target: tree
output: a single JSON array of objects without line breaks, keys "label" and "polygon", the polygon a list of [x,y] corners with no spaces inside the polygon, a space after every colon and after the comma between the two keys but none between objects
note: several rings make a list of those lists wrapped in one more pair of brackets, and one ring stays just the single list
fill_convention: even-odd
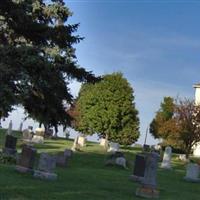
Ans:
[{"label": "tree", "polygon": [[150,132],[154,138],[163,138],[163,139],[168,137],[169,131],[171,134],[171,130],[173,132],[175,124],[175,122],[173,119],[174,112],[175,106],[174,99],[171,97],[164,97],[163,102],[161,102],[160,108],[156,114],[155,118],[154,118],[150,124]]},{"label": "tree", "polygon": [[175,116],[174,117],[179,128],[179,130],[177,136],[174,138],[181,141],[183,145],[183,147],[186,153],[187,158],[192,151],[193,146],[200,142],[200,106],[195,105],[194,101],[193,101],[186,99],[184,100],[179,100],[176,106],[175,112]]},{"label": "tree", "polygon": [[133,90],[127,80],[123,77],[121,73],[114,73],[109,75],[105,75],[102,80],[94,84],[84,84],[81,88],[79,95],[77,99],[75,108],[77,109],[76,118],[75,129],[85,134],[91,134],[98,133],[100,137],[105,137],[110,140],[126,145],[130,145],[138,139],[139,135],[139,125],[138,112],[135,107],[133,92]]},{"label": "tree", "polygon": [[166,97],[163,103],[161,103],[161,109],[157,112],[155,117],[151,123],[150,130],[153,136],[157,138],[162,138],[164,143],[171,146],[182,149],[185,151],[187,158],[192,151],[192,147],[200,141],[200,106],[195,105],[193,101],[186,99],[185,100],[177,99],[172,105],[172,97],[170,101],[166,101]]},{"label": "tree", "polygon": [[97,79],[93,74],[78,66],[74,48],[73,45],[78,43],[84,38],[73,34],[77,31],[79,24],[67,24],[67,20],[72,14],[62,0],[52,0],[47,3],[43,0],[32,0],[28,1],[22,0],[8,0],[6,1],[0,1],[0,83],[1,87],[0,94],[0,117],[6,117],[12,109],[13,105],[22,104],[29,115],[43,124],[56,127],[60,124],[66,125],[69,124],[70,118],[65,111],[63,105],[63,101],[72,102],[73,98],[69,91],[68,83],[72,78],[82,82],[95,82]]}]

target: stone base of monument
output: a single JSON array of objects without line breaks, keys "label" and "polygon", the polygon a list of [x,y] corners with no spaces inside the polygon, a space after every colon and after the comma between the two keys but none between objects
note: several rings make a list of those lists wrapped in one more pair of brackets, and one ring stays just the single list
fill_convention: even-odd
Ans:
[{"label": "stone base of monument", "polygon": [[186,181],[196,183],[200,183],[200,178],[193,179],[193,178],[186,177],[182,178]]},{"label": "stone base of monument", "polygon": [[16,149],[7,148],[3,148],[2,152],[5,154],[15,156],[17,152]]},{"label": "stone base of monument", "polygon": [[31,141],[33,143],[39,144],[43,144],[44,142],[44,137],[42,136],[34,135]]},{"label": "stone base of monument", "polygon": [[137,188],[136,192],[136,196],[138,196],[146,198],[159,198],[159,192],[158,190],[146,187],[141,187]]},{"label": "stone base of monument", "polygon": [[171,165],[164,165],[162,163],[160,167],[163,169],[170,170],[172,170],[172,169]]},{"label": "stone base of monument", "polygon": [[48,180],[56,180],[57,178],[57,174],[49,172],[39,171],[40,170],[35,170],[34,173],[34,177],[36,178]]},{"label": "stone base of monument", "polygon": [[129,179],[132,181],[136,182],[140,182],[139,183],[143,181],[144,179],[144,177],[134,176],[136,175],[130,175]]},{"label": "stone base of monument", "polygon": [[16,171],[22,173],[32,173],[35,171],[33,169],[27,168],[19,165],[18,164],[15,168]]}]

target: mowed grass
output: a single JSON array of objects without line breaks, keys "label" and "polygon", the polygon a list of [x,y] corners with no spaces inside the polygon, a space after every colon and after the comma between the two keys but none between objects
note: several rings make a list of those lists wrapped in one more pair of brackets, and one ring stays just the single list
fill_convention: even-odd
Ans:
[{"label": "mowed grass", "polygon": [[[0,200],[25,200],[29,199],[34,200],[105,200],[125,200],[142,199],[135,196],[136,189],[139,185],[130,181],[129,182],[129,177],[132,173],[133,169],[130,165],[128,170],[125,170],[118,167],[108,167],[104,166],[105,159],[107,154],[99,144],[88,142],[86,147],[82,148],[82,152],[75,152],[67,168],[55,168],[59,178],[55,181],[48,181],[36,179],[29,174],[20,174],[15,171],[13,166],[0,164]],[[158,188],[160,191],[160,199],[167,200],[200,200],[200,184],[190,183],[184,181],[183,178],[185,175],[185,164],[173,159],[173,170],[169,171],[158,168]],[[54,154],[67,148],[71,148],[73,141],[71,140],[59,139],[57,140],[45,140],[44,145],[35,145],[38,150],[38,154],[42,152],[46,152]],[[135,154],[140,151],[139,149],[129,148],[122,148],[127,158],[131,164],[134,160]],[[0,147],[2,148],[5,136],[4,134],[5,130],[0,130]],[[18,139],[18,152],[20,152],[20,147],[21,143]],[[20,138],[20,134],[16,132],[15,134]]]}]

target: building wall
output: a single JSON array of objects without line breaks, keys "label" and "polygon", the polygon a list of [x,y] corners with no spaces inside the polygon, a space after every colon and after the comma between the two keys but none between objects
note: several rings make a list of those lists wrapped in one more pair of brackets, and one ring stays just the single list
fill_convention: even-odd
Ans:
[{"label": "building wall", "polygon": [[200,104],[200,88],[195,88],[195,104],[198,105]]}]

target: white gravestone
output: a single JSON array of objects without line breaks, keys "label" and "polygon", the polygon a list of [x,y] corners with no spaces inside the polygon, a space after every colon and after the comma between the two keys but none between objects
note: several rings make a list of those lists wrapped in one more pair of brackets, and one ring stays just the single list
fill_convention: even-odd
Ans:
[{"label": "white gravestone", "polygon": [[186,170],[186,176],[184,178],[185,180],[193,182],[200,182],[199,173],[200,172],[200,168],[198,164],[194,163],[188,163]]},{"label": "white gravestone", "polygon": [[79,149],[78,140],[78,136],[74,138],[74,142],[72,148],[70,149],[74,152]]},{"label": "white gravestone", "polygon": [[86,142],[86,138],[83,136],[79,136],[78,139],[78,145],[81,145],[79,146],[83,147],[87,144],[85,144]]},{"label": "white gravestone", "polygon": [[12,131],[12,120],[10,120],[9,125],[7,130],[7,134],[10,135],[11,135]]},{"label": "white gravestone", "polygon": [[117,143],[111,142],[110,141],[109,146],[108,152],[118,152],[119,150],[119,144]]},{"label": "white gravestone", "polygon": [[100,146],[104,146],[102,147],[106,148],[108,147],[108,140],[104,138],[101,138],[100,141]]},{"label": "white gravestone", "polygon": [[124,167],[126,169],[127,168],[126,165],[126,159],[123,157],[117,157],[115,161],[116,165],[118,165]]},{"label": "white gravestone", "polygon": [[44,142],[44,137],[43,136],[35,135],[34,135],[31,141],[33,143],[39,144],[43,144]]},{"label": "white gravestone", "polygon": [[172,148],[168,146],[168,147],[165,148],[165,150],[162,163],[161,166],[161,168],[167,169],[171,169],[171,160],[172,152]]},{"label": "white gravestone", "polygon": [[43,128],[36,128],[35,131],[35,135],[44,137],[45,131],[45,129]]}]

